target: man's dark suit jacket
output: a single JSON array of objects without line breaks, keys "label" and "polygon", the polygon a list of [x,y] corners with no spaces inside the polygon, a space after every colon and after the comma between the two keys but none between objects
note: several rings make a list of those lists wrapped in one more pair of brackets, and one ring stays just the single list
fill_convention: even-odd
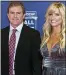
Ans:
[{"label": "man's dark suit jacket", "polygon": [[[41,75],[41,57],[39,49],[40,47],[40,37],[39,32],[35,30],[30,28],[24,24],[23,28],[22,29],[18,44],[16,52],[15,61],[15,75]],[[9,55],[8,57],[9,52],[8,49],[9,51],[8,46],[9,32],[9,27],[7,27],[1,30],[1,75],[10,75],[8,74],[9,70],[8,72],[9,66],[8,68],[9,64]]]}]

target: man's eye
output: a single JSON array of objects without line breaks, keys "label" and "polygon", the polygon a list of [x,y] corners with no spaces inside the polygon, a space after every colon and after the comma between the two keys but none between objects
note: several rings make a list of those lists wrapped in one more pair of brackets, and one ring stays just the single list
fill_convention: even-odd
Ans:
[{"label": "man's eye", "polygon": [[14,14],[14,12],[9,12],[12,14]]},{"label": "man's eye", "polygon": [[17,14],[21,14],[21,12],[17,12]]}]

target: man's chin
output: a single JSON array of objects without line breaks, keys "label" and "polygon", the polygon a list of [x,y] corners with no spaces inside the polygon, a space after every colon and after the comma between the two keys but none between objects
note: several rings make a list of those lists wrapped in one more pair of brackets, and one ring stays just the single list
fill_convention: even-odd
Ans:
[{"label": "man's chin", "polygon": [[15,28],[19,26],[19,24],[13,24],[11,25]]}]

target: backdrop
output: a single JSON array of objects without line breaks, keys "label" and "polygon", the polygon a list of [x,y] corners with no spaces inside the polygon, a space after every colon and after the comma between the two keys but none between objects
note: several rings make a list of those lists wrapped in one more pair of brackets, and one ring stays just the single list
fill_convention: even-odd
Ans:
[{"label": "backdrop", "polygon": [[[25,23],[31,27],[32,28],[34,28],[39,31],[42,36],[42,27],[45,21],[45,14],[48,7],[53,1],[23,1],[26,12],[25,21]],[[7,9],[9,1],[1,1],[1,28],[4,28],[9,25],[9,22],[7,16]],[[60,2],[65,4],[65,1],[60,1]]]}]

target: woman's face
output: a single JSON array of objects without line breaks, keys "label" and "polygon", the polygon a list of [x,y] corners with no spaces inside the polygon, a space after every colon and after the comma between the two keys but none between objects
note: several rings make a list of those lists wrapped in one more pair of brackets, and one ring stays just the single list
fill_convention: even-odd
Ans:
[{"label": "woman's face", "polygon": [[54,11],[51,10],[48,15],[49,19],[49,22],[52,27],[54,27],[58,26],[62,24],[62,17],[59,11],[60,10],[56,8]]}]

